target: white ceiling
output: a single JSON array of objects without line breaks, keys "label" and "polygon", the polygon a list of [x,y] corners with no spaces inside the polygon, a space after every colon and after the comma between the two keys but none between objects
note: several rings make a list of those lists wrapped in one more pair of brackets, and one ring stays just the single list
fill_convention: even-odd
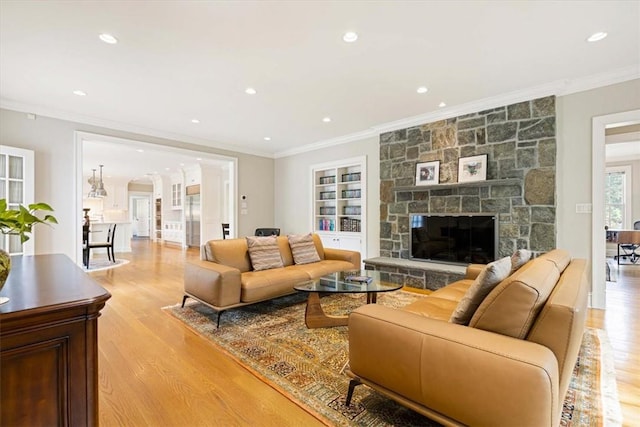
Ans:
[{"label": "white ceiling", "polygon": [[112,179],[125,182],[132,181],[142,184],[151,184],[153,175],[170,175],[200,165],[208,167],[229,168],[229,160],[222,159],[217,156],[149,144],[130,141],[126,144],[102,139],[98,135],[95,139],[87,139],[83,141],[83,174],[84,178],[92,176],[92,169],[96,169],[96,177],[99,177],[100,170],[99,165],[104,165],[103,176],[106,180]]},{"label": "white ceiling", "polygon": [[[626,79],[640,76],[640,10],[638,1],[298,1],[0,1],[0,107],[71,119],[110,127],[269,156],[279,156],[312,144],[321,144],[382,129],[385,125],[405,119],[444,111],[437,106],[443,100],[449,108],[542,86],[553,92],[586,81],[609,82],[611,78]],[[606,31],[609,37],[595,44],[584,40],[595,31]],[[97,36],[105,31],[120,39],[117,45],[104,44]],[[349,29],[360,34],[356,43],[345,43],[341,36]],[[430,91],[417,95],[416,88],[425,85]],[[247,87],[256,88],[257,95],[244,94]],[[77,89],[87,92],[84,98],[71,93]],[[326,116],[333,118],[329,124],[321,120]]]}]

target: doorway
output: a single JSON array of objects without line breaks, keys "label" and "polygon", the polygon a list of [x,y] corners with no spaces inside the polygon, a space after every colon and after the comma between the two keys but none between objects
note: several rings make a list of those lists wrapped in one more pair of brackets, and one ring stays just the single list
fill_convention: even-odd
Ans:
[{"label": "doorway", "polygon": [[[182,205],[185,186],[199,179],[208,185],[202,202],[224,207],[226,222],[233,224],[233,230],[237,221],[237,158],[85,132],[75,131],[75,151],[76,223],[82,224],[83,216],[82,208],[89,200],[96,205],[91,212],[100,213],[95,221],[128,223],[128,238],[152,238],[156,242],[176,242],[185,248],[185,217]],[[88,200],[87,196],[91,170],[97,165],[104,165],[104,183],[108,196],[103,199]],[[220,238],[220,218],[207,216],[202,223],[201,236],[203,241]],[[73,233],[76,243],[76,262],[80,265],[82,261],[82,229],[74,229]],[[156,200],[161,200],[162,213],[158,216],[156,209]],[[181,198],[171,198],[175,188],[180,190]],[[210,177],[211,173],[220,178],[214,181]],[[228,188],[221,184],[228,181]],[[194,175],[193,170],[202,171]],[[135,194],[137,190],[144,194]]]},{"label": "doorway", "polygon": [[605,194],[606,144],[606,133],[607,129],[640,123],[640,109],[627,112],[595,117],[592,120],[592,242],[592,286],[591,307],[599,309],[606,309],[606,242],[604,229],[605,223]]}]

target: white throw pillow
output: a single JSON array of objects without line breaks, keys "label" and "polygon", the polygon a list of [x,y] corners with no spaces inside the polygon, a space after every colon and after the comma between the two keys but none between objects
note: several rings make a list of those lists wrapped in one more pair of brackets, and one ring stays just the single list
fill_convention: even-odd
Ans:
[{"label": "white throw pillow", "polygon": [[484,299],[499,283],[510,275],[511,267],[511,257],[505,257],[487,264],[474,281],[456,307],[450,318],[449,322],[464,325],[469,323],[475,312]]},{"label": "white throw pillow", "polygon": [[517,249],[511,257],[511,275],[530,260],[532,256],[532,252],[526,249]]}]

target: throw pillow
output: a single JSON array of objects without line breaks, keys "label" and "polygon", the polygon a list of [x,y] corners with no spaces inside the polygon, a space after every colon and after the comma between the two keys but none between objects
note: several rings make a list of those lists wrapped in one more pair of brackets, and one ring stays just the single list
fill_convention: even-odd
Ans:
[{"label": "throw pillow", "polygon": [[287,236],[295,264],[306,264],[320,261],[320,258],[317,252],[313,238],[311,233],[301,235],[287,235]]},{"label": "throw pillow", "polygon": [[450,318],[449,322],[464,325],[468,324],[479,306],[486,296],[503,280],[509,276],[511,269],[511,257],[505,257],[488,264],[476,278],[456,307]]},{"label": "throw pillow", "polygon": [[260,237],[254,236],[248,236],[246,239],[250,258],[254,270],[257,271],[283,267],[283,262],[277,243],[277,237],[275,236]]},{"label": "throw pillow", "polygon": [[511,270],[510,274],[512,274],[525,264],[531,259],[532,252],[526,249],[517,249],[511,257]]}]

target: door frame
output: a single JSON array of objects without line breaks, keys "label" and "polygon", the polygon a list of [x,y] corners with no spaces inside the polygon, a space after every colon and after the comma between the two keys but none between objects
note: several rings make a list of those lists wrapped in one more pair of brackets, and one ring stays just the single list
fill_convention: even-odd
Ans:
[{"label": "door frame", "polygon": [[[153,209],[155,205],[155,201],[153,199],[153,192],[129,191],[129,207],[130,205],[129,214],[129,219],[132,224],[134,223],[133,209],[132,207],[137,199],[146,199],[149,205],[148,221],[149,235],[149,239],[151,240],[153,232],[151,225],[152,225],[152,217],[154,213]],[[133,231],[133,225],[132,228]]]},{"label": "door frame", "polygon": [[[226,161],[229,168],[228,178],[230,182],[229,202],[231,213],[230,221],[235,230],[238,223],[237,195],[238,181],[238,158],[204,151],[174,147],[173,146],[140,141],[81,131],[74,131],[74,157],[75,169],[74,177],[76,190],[73,204],[75,213],[74,224],[83,224],[83,214],[82,210],[83,202],[83,142],[88,141],[100,141],[142,148],[147,147],[151,149],[165,151],[169,154],[173,153],[190,154],[200,158]],[[75,248],[75,261],[78,265],[82,265],[82,227],[72,227],[72,237],[76,243]]]},{"label": "door frame", "polygon": [[606,258],[606,242],[604,238],[604,177],[606,166],[606,158],[605,145],[606,141],[605,130],[613,125],[628,125],[640,122],[640,109],[625,112],[593,117],[592,122],[592,257],[592,283],[591,308],[606,309],[606,288],[604,262]]}]

